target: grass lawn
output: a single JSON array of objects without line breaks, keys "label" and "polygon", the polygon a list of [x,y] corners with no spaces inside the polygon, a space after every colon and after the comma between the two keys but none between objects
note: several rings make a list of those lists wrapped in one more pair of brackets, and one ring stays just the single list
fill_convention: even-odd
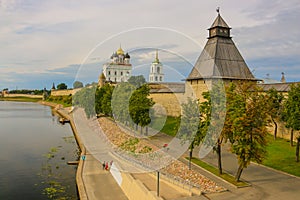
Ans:
[{"label": "grass lawn", "polygon": [[[165,119],[164,117],[159,117],[154,120],[151,124],[150,126],[154,129],[159,130],[164,133],[171,136],[176,136],[179,126],[180,122],[180,118],[178,117],[173,117],[169,116]],[[162,125],[164,127],[161,129]]]},{"label": "grass lawn", "polygon": [[268,154],[262,164],[278,170],[280,170],[296,176],[300,176],[300,162],[297,163],[295,160],[296,158],[295,154],[296,150],[295,151],[295,146],[291,147],[289,141],[285,139],[278,138],[274,141],[273,136],[269,135],[268,134],[268,138],[267,138],[269,143],[267,149]]},{"label": "grass lawn", "polygon": [[11,101],[26,102],[37,102],[43,99],[40,98],[36,98],[22,97],[0,97],[0,101]]},{"label": "grass lawn", "polygon": [[[247,183],[242,181],[237,182],[234,177],[234,176],[231,175],[223,172],[222,176],[221,174],[220,176],[218,170],[216,167],[212,166],[207,163],[200,160],[196,158],[192,158],[192,162],[197,165],[203,168],[217,176],[234,185],[238,187],[242,187],[251,186]],[[188,159],[187,157],[186,159]]]}]

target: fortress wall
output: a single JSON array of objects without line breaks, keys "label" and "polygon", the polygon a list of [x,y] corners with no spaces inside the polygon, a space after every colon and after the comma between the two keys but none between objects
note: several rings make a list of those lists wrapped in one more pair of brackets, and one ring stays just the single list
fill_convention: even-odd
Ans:
[{"label": "fortress wall", "polygon": [[36,98],[43,98],[43,95],[38,95],[24,94],[11,94],[5,93],[4,92],[3,97],[21,97]]},{"label": "fortress wall", "polygon": [[150,98],[152,98],[155,103],[155,108],[158,113],[164,115],[172,116],[176,117],[181,115],[181,104],[184,100],[184,94],[182,93],[150,93]]},{"label": "fortress wall", "polygon": [[191,81],[187,81],[185,86],[186,94],[187,96],[198,99],[201,101],[203,101],[202,93],[208,91],[208,87],[210,86],[210,82],[203,80],[189,80]]},{"label": "fortress wall", "polygon": [[[277,131],[277,137],[283,138],[289,140],[290,140],[290,136],[291,130],[290,128],[286,128],[284,122],[278,122],[277,120],[277,126],[278,124]],[[270,123],[267,127],[268,132],[272,135],[274,135],[275,126],[274,123]],[[296,137],[300,136],[300,132],[298,131],[294,131],[294,136],[293,140],[296,141]]]},{"label": "fortress wall", "polygon": [[[188,96],[189,97],[197,99],[200,99],[200,101],[203,101],[202,93],[209,90],[208,89],[208,88],[211,83],[207,81],[201,80],[193,80],[185,83],[185,92],[180,93],[164,92],[154,92],[150,93],[150,96],[156,104],[155,107],[159,107],[162,106],[167,114],[167,115],[177,117],[181,115],[181,104],[186,102]],[[151,88],[155,88],[152,85]],[[160,114],[164,114],[163,112]]]},{"label": "fortress wall", "polygon": [[77,88],[79,89],[74,89],[58,90],[51,90],[51,95],[54,96],[64,96],[73,95],[82,88]]}]

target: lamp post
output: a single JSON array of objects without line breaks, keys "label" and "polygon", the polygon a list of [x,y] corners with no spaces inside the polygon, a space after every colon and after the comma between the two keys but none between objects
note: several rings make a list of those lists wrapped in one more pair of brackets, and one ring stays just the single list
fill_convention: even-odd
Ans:
[{"label": "lamp post", "polygon": [[160,185],[159,181],[160,177],[160,173],[161,172],[157,171],[157,196],[159,196],[159,191]]},{"label": "lamp post", "polygon": [[188,166],[190,171],[191,169],[191,162],[192,154],[192,150],[193,149],[189,148],[189,165]]}]

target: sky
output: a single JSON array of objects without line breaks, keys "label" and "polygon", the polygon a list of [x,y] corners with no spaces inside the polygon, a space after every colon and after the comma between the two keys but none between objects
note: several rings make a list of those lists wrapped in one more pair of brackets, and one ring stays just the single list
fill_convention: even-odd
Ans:
[{"label": "sky", "polygon": [[65,82],[70,88],[75,80],[81,81],[85,84],[96,81],[102,70],[102,65],[109,60],[111,54],[121,46],[124,51],[130,54],[134,75],[143,74],[147,80],[151,63],[154,59],[156,48],[159,52],[159,59],[164,65],[165,81],[175,82],[180,81],[187,77],[201,52],[207,40],[209,28],[217,16],[216,8],[220,6],[220,13],[223,18],[232,29],[231,33],[235,43],[250,69],[256,78],[268,78],[276,80],[280,80],[283,71],[288,82],[300,81],[300,0],[253,0],[249,1],[231,0],[191,0],[187,1],[177,0],[153,0],[149,1],[139,0],[91,0],[87,1],[79,0],[0,0],[0,90],[5,88],[14,89],[34,89],[51,88],[53,83],[57,84]]}]

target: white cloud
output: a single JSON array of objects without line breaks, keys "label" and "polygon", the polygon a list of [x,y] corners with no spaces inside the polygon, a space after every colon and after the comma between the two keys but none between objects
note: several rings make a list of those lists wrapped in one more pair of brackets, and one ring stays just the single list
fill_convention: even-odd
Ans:
[{"label": "white cloud", "polygon": [[[87,56],[103,60],[109,59],[110,54],[117,49],[121,42],[124,49],[128,49],[143,46],[149,46],[156,47],[173,44],[169,41],[176,40],[176,47],[165,48],[185,57],[190,56],[189,61],[193,63],[201,51],[201,45],[205,44],[208,33],[206,29],[211,25],[216,15],[215,8],[221,6],[221,15],[233,29],[234,39],[246,60],[250,60],[273,56],[287,56],[293,55],[298,56],[299,42],[299,4],[298,0],[281,1],[261,0],[245,1],[241,4],[239,0],[219,1],[204,1],[192,0],[188,2],[184,1],[171,0],[161,1],[157,0],[147,1],[139,1],[135,0],[127,1],[74,1],[53,0],[49,1],[35,0],[0,0],[0,66],[7,66],[7,68],[0,68],[0,74],[4,72],[9,68],[11,72],[25,73],[31,70],[34,74],[55,72],[49,68],[63,68],[75,63],[88,62],[84,60]],[[110,42],[100,50],[89,55],[90,51],[107,38],[122,31],[144,26],[149,27],[162,27],[182,32],[197,42],[191,47],[180,42],[182,38],[169,38],[165,35],[153,37],[150,32],[130,37],[117,37],[118,41]],[[152,62],[154,55],[138,55]],[[74,73],[68,70],[60,73]],[[26,81],[34,83],[34,79]],[[157,38],[161,39],[155,42]]]}]

